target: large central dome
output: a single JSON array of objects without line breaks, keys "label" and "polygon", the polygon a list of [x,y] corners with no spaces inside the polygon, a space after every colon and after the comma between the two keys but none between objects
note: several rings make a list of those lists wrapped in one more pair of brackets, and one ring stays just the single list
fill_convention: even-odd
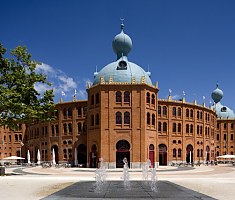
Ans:
[{"label": "large central dome", "polygon": [[136,64],[132,62],[128,61],[127,54],[131,51],[132,45],[132,41],[130,37],[126,34],[124,32],[124,25],[122,22],[121,27],[121,33],[115,36],[113,41],[112,44],[113,49],[117,56],[117,60],[107,65],[99,72],[95,72],[94,75],[94,80],[93,85],[99,84],[101,77],[106,82],[110,82],[110,78],[114,83],[143,83],[143,79],[146,84],[148,84],[152,85],[152,82],[150,78],[150,72],[145,72],[141,67]]}]

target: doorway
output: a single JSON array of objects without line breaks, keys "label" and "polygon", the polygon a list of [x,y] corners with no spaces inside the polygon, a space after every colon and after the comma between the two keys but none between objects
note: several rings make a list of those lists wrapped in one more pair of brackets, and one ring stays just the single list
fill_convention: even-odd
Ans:
[{"label": "doorway", "polygon": [[128,141],[124,140],[121,140],[116,143],[116,168],[123,168],[124,162],[123,164],[123,159],[126,158],[128,162],[128,166],[130,167],[130,145]]}]

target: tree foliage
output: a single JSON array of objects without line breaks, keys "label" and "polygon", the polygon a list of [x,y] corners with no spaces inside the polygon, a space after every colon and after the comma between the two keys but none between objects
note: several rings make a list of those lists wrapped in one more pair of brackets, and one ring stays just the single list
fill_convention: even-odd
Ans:
[{"label": "tree foliage", "polygon": [[6,50],[0,42],[0,126],[7,125],[10,129],[15,129],[17,124],[22,123],[27,124],[39,120],[44,120],[48,121],[53,119],[53,115],[50,114],[54,112],[53,90],[47,90],[41,95],[35,88],[35,84],[40,83],[44,84],[51,85],[46,79],[46,76],[41,73],[36,73],[36,67],[39,63],[31,59],[31,55],[27,51],[26,47],[19,46],[12,50],[10,58],[4,58]]}]

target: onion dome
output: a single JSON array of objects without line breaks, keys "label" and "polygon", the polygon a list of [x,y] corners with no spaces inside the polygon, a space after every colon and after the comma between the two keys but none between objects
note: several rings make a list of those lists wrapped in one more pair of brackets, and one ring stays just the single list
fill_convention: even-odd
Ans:
[{"label": "onion dome", "polygon": [[130,37],[126,34],[124,32],[124,25],[122,22],[121,27],[121,33],[115,36],[113,42],[112,41],[112,46],[114,51],[117,55],[117,60],[123,56],[127,56],[130,51],[131,51],[132,47],[132,41]]},{"label": "onion dome", "polygon": [[217,83],[216,88],[212,93],[211,96],[214,102],[217,103],[223,98],[223,91],[222,90],[218,88],[218,84]]},{"label": "onion dome", "polygon": [[234,111],[228,107],[221,104],[220,101],[223,97],[223,92],[222,90],[218,88],[218,84],[217,83],[216,88],[212,93],[211,96],[215,103],[215,104],[211,107],[215,109],[217,116],[217,118],[222,119],[234,119],[235,117]]},{"label": "onion dome", "polygon": [[125,24],[121,23],[121,33],[115,36],[112,45],[114,51],[117,55],[117,60],[109,64],[104,67],[98,72],[96,71],[94,74],[94,80],[93,85],[99,84],[102,77],[102,81],[106,82],[119,83],[127,83],[131,84],[134,83],[138,84],[141,83],[145,83],[151,85],[152,85],[152,82],[150,78],[151,74],[149,71],[147,72],[141,67],[134,63],[129,61],[127,57],[129,52],[131,51],[132,45],[132,41],[130,37],[124,33],[123,28],[124,30],[124,25]]}]

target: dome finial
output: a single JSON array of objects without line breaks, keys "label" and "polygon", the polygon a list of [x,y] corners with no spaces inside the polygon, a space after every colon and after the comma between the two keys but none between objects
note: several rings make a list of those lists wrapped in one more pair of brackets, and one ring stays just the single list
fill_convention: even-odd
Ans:
[{"label": "dome finial", "polygon": [[216,89],[212,92],[211,96],[213,100],[216,104],[223,98],[223,92],[220,88],[219,90],[218,83],[218,82],[217,80]]},{"label": "dome finial", "polygon": [[124,28],[124,18],[120,18],[121,24],[121,29],[123,32]]},{"label": "dome finial", "polygon": [[132,41],[130,37],[126,34],[125,34],[123,30],[124,28],[123,20],[125,19],[120,19],[121,21],[121,32],[117,35],[114,38],[113,43],[112,41],[112,46],[114,51],[117,55],[117,60],[123,57],[127,57],[128,53],[131,51],[132,45]]}]

